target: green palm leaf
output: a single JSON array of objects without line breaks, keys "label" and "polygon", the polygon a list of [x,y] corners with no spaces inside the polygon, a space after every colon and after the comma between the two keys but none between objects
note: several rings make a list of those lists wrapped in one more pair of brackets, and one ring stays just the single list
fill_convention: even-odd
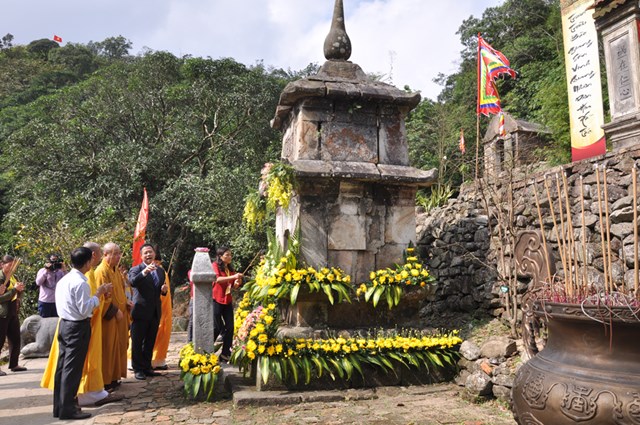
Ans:
[{"label": "green palm leaf", "polygon": [[263,382],[265,385],[268,381],[269,376],[270,372],[269,367],[270,366],[269,357],[265,356],[260,357],[261,374],[262,376]]},{"label": "green palm leaf", "polygon": [[298,294],[299,291],[301,286],[300,283],[297,283],[293,288],[291,291],[290,297],[290,301],[291,305],[294,305],[296,302]]},{"label": "green palm leaf", "polygon": [[305,384],[309,384],[311,379],[311,366],[312,366],[309,359],[306,356],[301,359],[301,361],[305,375]]},{"label": "green palm leaf", "polygon": [[329,302],[333,305],[334,303],[334,299],[332,293],[331,287],[328,285],[323,285],[322,288],[329,300]]},{"label": "green palm leaf", "polygon": [[343,357],[341,361],[343,369],[344,369],[346,376],[346,380],[350,380],[352,375],[353,369],[353,367],[350,361],[345,357]]},{"label": "green palm leaf", "polygon": [[373,297],[373,306],[376,307],[382,294],[383,294],[386,288],[385,287],[381,285],[382,286],[377,286],[375,289]]},{"label": "green palm leaf", "polygon": [[202,380],[202,374],[195,376],[194,379],[193,395],[194,397],[197,396],[198,392],[199,392]]},{"label": "green palm leaf", "polygon": [[341,379],[345,378],[344,377],[344,372],[341,365],[336,359],[331,358],[330,357],[329,362],[334,365],[335,369],[336,372]]},{"label": "green palm leaf", "polygon": [[298,368],[297,366],[291,357],[288,357],[289,366],[290,366],[293,377],[296,384],[298,383]]}]

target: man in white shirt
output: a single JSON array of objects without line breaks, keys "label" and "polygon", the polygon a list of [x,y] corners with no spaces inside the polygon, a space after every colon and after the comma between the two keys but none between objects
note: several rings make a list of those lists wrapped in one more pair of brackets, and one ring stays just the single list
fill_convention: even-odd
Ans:
[{"label": "man in white shirt", "polygon": [[58,334],[59,353],[55,376],[53,406],[53,416],[62,419],[86,419],[92,414],[82,412],[77,403],[76,397],[82,374],[85,359],[88,349],[91,332],[90,321],[93,311],[100,303],[99,298],[110,291],[112,286],[110,283],[98,287],[95,295],[91,296],[85,273],[91,268],[92,252],[89,248],[82,247],[74,250],[71,254],[71,263],[74,268],[57,283],[55,296],[56,308],[60,318]]}]

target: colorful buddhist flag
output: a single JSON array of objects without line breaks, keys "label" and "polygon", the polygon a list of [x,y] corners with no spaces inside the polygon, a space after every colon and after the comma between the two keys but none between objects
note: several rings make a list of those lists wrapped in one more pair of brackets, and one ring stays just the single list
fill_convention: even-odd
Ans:
[{"label": "colorful buddhist flag", "polygon": [[56,35],[53,36],[53,41],[60,43],[62,43],[62,38],[60,36]]},{"label": "colorful buddhist flag", "polygon": [[465,154],[466,147],[465,146],[465,142],[463,129],[460,130],[459,151],[460,150],[462,154]]},{"label": "colorful buddhist flag", "polygon": [[510,64],[506,57],[500,52],[492,48],[479,34],[478,37],[478,98],[477,113],[486,115],[499,113],[501,109],[500,101],[495,82],[497,78],[504,74],[510,75],[513,78],[517,77],[515,71],[510,68]]},{"label": "colorful buddhist flag", "polygon": [[149,206],[146,188],[144,188],[143,198],[141,207],[138,218],[137,224],[134,232],[132,254],[132,266],[136,266],[142,262],[140,253],[140,249],[145,242],[146,234],[146,229],[148,221]]}]

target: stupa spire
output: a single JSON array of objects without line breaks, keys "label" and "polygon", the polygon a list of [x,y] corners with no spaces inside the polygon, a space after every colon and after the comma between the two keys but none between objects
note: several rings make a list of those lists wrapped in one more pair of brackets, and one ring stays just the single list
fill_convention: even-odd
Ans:
[{"label": "stupa spire", "polygon": [[348,60],[351,55],[351,43],[346,31],[345,26],[343,2],[342,0],[336,0],[335,3],[331,27],[329,33],[325,39],[324,44],[324,55],[327,60]]}]

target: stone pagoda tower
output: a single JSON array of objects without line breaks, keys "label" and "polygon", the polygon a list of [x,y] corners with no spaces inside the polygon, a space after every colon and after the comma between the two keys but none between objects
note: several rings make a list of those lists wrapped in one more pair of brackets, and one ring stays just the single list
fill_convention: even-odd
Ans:
[{"label": "stone pagoda tower", "polygon": [[342,0],[336,0],[331,29],[324,43],[325,62],[317,75],[288,84],[281,95],[271,127],[284,131],[281,157],[293,166],[299,186],[288,210],[279,212],[276,221],[276,232],[281,245],[299,228],[302,261],[314,267],[331,266],[340,267],[358,283],[368,279],[369,272],[401,262],[403,250],[416,239],[415,210],[415,197],[418,187],[431,185],[436,177],[436,171],[422,171],[410,166],[404,120],[408,112],[420,102],[420,94],[407,92],[369,78],[358,65],[348,61],[351,54],[351,45],[345,26]]}]

